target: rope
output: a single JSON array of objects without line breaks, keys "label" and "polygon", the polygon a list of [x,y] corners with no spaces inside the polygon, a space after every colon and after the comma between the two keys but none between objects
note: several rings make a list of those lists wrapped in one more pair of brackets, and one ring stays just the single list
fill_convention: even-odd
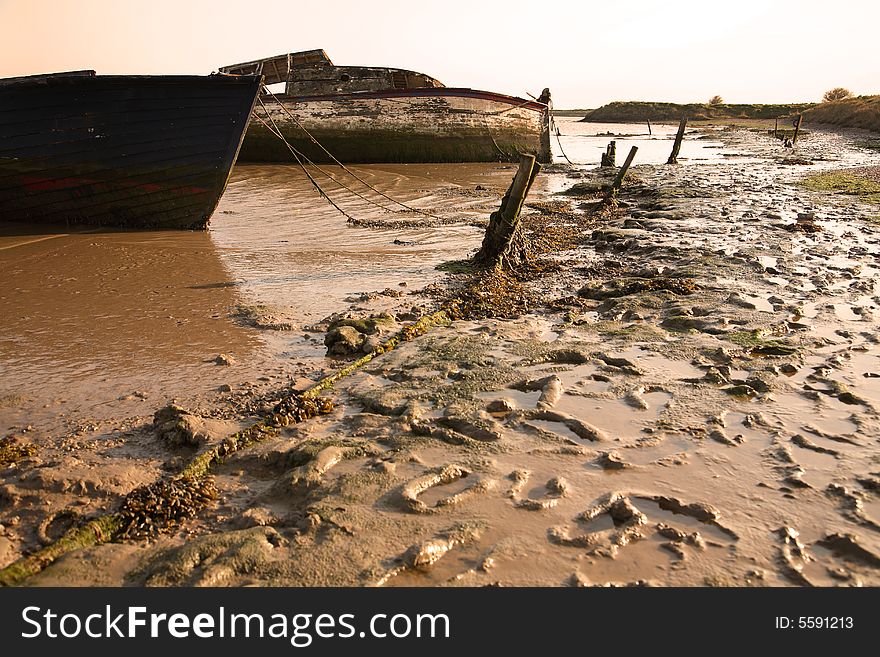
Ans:
[{"label": "rope", "polygon": [[[287,141],[281,132],[275,129],[259,116],[254,116],[274,135],[286,143],[289,149],[293,151],[308,164],[312,166],[336,184],[361,199],[374,206],[391,213],[403,214],[406,212],[387,207],[361,194],[344,183],[339,180],[314,162],[301,152],[291,145]],[[260,102],[262,106],[262,100]]]},{"label": "rope", "polygon": [[483,124],[486,131],[496,149],[502,156],[506,160],[512,160],[512,155],[502,150],[493,135],[490,127],[486,121],[484,116],[483,118]]},{"label": "rope", "polygon": [[[391,197],[374,187],[350,170],[331,153],[310,133],[273,93],[268,88],[264,87],[264,91],[269,94],[287,115],[309,138],[312,142],[316,145],[336,164],[354,178],[372,191],[395,204],[399,205],[409,211],[418,213],[434,219],[440,219],[440,217],[410,206]],[[263,106],[264,110],[269,114],[264,105]]]},{"label": "rope", "polygon": [[[292,154],[298,164],[318,193],[351,222],[356,220],[331,199],[305,167],[296,151],[283,136],[271,116],[268,117],[275,129],[274,132],[280,137]],[[265,124],[268,129],[268,125],[260,118],[259,120]]]},{"label": "rope", "polygon": [[560,132],[556,124],[554,119],[551,113],[551,127],[555,132],[556,139],[561,153],[564,158],[569,165],[575,165],[566,155],[562,146],[560,136]]},{"label": "rope", "polygon": [[[305,168],[303,164],[302,159],[322,172],[334,182],[369,203],[389,212],[403,214],[403,211],[394,210],[381,205],[346,186],[313,162],[289,143],[283,135],[271,117],[266,113],[273,125],[268,124],[263,118],[254,113],[254,117],[268,129],[270,133],[278,137],[287,147],[296,160],[301,169],[306,175],[311,183],[319,193],[325,199],[346,218],[348,222],[354,225],[361,225],[368,224],[368,222],[362,222],[348,213],[332,200]],[[444,219],[431,215],[427,215],[442,223]],[[412,243],[422,244],[428,240],[420,240]]]}]

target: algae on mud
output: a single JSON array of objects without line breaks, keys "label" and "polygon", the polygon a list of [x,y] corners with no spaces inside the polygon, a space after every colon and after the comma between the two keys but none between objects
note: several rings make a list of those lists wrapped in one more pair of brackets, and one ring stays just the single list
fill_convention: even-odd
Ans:
[{"label": "algae on mud", "polygon": [[869,173],[862,170],[844,170],[812,175],[800,181],[803,187],[812,191],[821,192],[829,192],[856,197],[860,200],[875,204],[880,206],[880,170]]}]

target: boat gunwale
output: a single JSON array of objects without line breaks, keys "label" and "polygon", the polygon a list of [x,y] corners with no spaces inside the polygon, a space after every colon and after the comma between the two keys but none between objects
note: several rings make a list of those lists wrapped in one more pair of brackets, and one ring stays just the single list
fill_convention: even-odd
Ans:
[{"label": "boat gunwale", "polygon": [[408,89],[392,89],[373,91],[360,91],[298,96],[281,93],[272,95],[279,100],[293,102],[293,103],[319,101],[376,99],[402,97],[407,98],[449,96],[487,100],[508,104],[514,107],[540,112],[547,111],[549,106],[540,102],[489,91],[476,90],[468,88],[441,87],[437,88],[424,87]]},{"label": "boat gunwale", "polygon": [[137,75],[83,75],[78,72],[66,72],[64,73],[43,74],[6,78],[0,78],[0,88],[23,86],[74,85],[83,85],[103,83],[124,84],[151,82],[162,84],[190,84],[195,83],[208,84],[225,83],[246,85],[260,83],[264,76],[258,75],[240,75],[220,73],[214,73],[207,75],[153,75],[149,74]]}]

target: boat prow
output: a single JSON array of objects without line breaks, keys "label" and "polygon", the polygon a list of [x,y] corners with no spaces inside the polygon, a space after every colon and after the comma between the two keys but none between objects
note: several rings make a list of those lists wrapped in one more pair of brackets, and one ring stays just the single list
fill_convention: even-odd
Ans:
[{"label": "boat prow", "polygon": [[92,70],[0,79],[0,220],[8,221],[113,226],[135,229],[205,229],[222,194],[235,161],[262,83],[261,75],[161,76],[97,76]]}]

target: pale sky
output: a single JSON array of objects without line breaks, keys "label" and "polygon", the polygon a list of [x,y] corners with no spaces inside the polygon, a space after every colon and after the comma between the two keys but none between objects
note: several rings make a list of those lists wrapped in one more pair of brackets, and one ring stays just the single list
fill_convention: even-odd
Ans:
[{"label": "pale sky", "polygon": [[613,100],[704,101],[717,93],[729,102],[778,102],[817,101],[826,89],[843,85],[858,94],[880,93],[880,1],[746,0],[587,1],[451,0],[420,2],[413,0],[139,0],[0,0],[0,77],[90,68],[101,74],[206,74],[224,65],[294,51],[323,47],[335,64],[401,67],[433,75],[449,86],[469,87],[524,96],[550,86],[556,108],[595,107]]}]

